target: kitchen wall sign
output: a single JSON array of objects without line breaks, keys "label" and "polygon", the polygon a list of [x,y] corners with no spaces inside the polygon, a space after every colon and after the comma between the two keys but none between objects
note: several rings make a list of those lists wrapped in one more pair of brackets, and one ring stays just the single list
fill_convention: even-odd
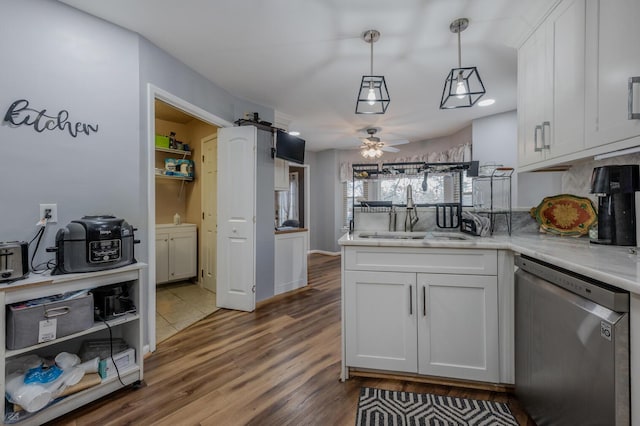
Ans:
[{"label": "kitchen wall sign", "polygon": [[4,117],[4,121],[16,126],[26,125],[32,126],[36,132],[41,133],[46,130],[67,130],[71,136],[75,138],[81,133],[88,135],[98,132],[98,124],[93,125],[81,122],[74,122],[69,121],[69,112],[66,110],[62,110],[56,115],[46,115],[47,110],[43,109],[39,111],[29,107],[29,102],[24,99],[20,99],[11,104]]}]

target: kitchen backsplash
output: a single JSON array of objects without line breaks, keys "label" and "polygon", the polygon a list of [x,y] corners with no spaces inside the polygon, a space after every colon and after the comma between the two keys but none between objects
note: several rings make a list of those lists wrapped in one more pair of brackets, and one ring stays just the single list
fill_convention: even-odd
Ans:
[{"label": "kitchen backsplash", "polygon": [[609,165],[640,164],[640,153],[623,156],[615,157],[598,161],[592,160],[576,164],[563,174],[562,179],[562,189],[564,193],[587,197],[596,203],[596,198],[590,192],[590,179],[594,168]]}]

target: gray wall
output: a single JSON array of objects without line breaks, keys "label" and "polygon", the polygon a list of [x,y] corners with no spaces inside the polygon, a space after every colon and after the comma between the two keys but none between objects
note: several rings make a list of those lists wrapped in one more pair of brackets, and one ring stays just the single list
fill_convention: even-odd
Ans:
[{"label": "gray wall", "polygon": [[[83,215],[109,213],[125,218],[134,226],[144,227],[146,219],[146,204],[141,200],[139,109],[138,36],[56,2],[44,0],[0,0],[3,23],[0,27],[0,39],[4,40],[2,52],[2,77],[0,81],[0,107],[3,116],[13,101],[27,98],[31,107],[38,110],[46,109],[48,115],[57,115],[60,110],[69,111],[69,121],[98,124],[98,132],[88,135],[81,134],[74,138],[67,131],[54,130],[37,133],[32,126],[13,127],[3,121],[0,127],[0,156],[2,163],[0,170],[0,241],[15,240],[30,240],[36,231],[40,203],[56,203],[58,207],[58,224],[49,224],[36,261],[52,258],[42,248],[54,244],[56,229]],[[136,255],[144,260],[144,253],[136,245]]]},{"label": "gray wall", "polygon": [[512,177],[512,207],[528,208],[538,205],[544,196],[555,195],[561,192],[562,172],[526,173],[517,173],[518,153],[517,115],[515,110],[474,120],[472,124],[473,142],[473,159],[479,161],[481,165],[489,163],[500,164],[506,166],[513,167],[517,170]]},{"label": "gray wall", "polygon": [[[136,259],[147,262],[149,230],[147,185],[151,174],[148,168],[147,101],[147,83],[151,83],[168,92],[232,123],[246,112],[259,112],[262,120],[273,121],[274,110],[234,97],[138,35],[53,0],[0,0],[3,23],[0,27],[0,38],[5,41],[2,53],[2,77],[0,81],[0,108],[3,116],[11,104],[18,99],[28,99],[31,107],[55,116],[61,110],[69,110],[69,120],[99,125],[98,133],[73,138],[66,132],[55,130],[38,133],[30,126],[11,127],[4,121],[0,127],[0,183],[0,241],[30,240],[36,231],[40,203],[58,203],[58,223],[49,225],[40,247],[53,246],[56,230],[82,215],[108,213],[124,218],[138,229],[137,236],[143,242],[135,247]],[[36,262],[52,258],[41,249]]]},{"label": "gray wall", "polygon": [[256,169],[256,263],[255,267],[256,281],[256,302],[272,297],[274,293],[275,255],[274,256],[275,242],[274,232],[275,224],[274,174],[274,161],[271,157],[272,135],[269,131],[257,130]]},{"label": "gray wall", "polygon": [[340,251],[337,242],[342,233],[342,205],[340,185],[338,178],[339,159],[337,150],[326,150],[321,152],[307,153],[307,161],[310,166],[310,186],[311,196],[310,203],[311,215],[310,246],[311,250],[320,250],[332,252]]}]

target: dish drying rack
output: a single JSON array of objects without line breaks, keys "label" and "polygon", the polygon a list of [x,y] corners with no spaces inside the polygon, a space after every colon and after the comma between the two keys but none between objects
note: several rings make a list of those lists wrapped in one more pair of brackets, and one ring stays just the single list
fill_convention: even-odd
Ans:
[{"label": "dish drying rack", "polygon": [[[474,200],[474,213],[479,215],[488,217],[490,220],[490,233],[493,234],[495,228],[496,218],[501,216],[505,218],[508,234],[511,235],[512,227],[512,176],[515,168],[509,167],[496,166],[483,171],[480,167],[481,173],[473,179],[473,193],[475,198],[476,191],[478,185],[489,185],[489,207],[477,207]],[[502,202],[498,204],[497,199],[498,195],[502,198]],[[497,190],[499,186],[502,190],[499,195]]]},{"label": "dish drying rack", "polygon": [[[453,229],[462,227],[462,188],[463,182],[462,175],[465,170],[468,176],[478,176],[478,161],[470,162],[449,162],[437,163],[415,162],[385,163],[381,165],[374,163],[356,164],[352,165],[353,177],[353,182],[360,180],[375,180],[395,176],[401,177],[405,176],[425,176],[425,181],[428,174],[447,173],[457,173],[458,197],[457,202],[441,203],[416,204],[416,207],[436,207],[436,225],[440,228]],[[396,207],[407,208],[404,204],[395,205],[390,201],[366,201],[356,202],[355,194],[352,194],[352,209],[353,215],[350,221],[349,229],[351,233],[355,228],[355,214],[356,210],[361,213],[392,213]]]}]

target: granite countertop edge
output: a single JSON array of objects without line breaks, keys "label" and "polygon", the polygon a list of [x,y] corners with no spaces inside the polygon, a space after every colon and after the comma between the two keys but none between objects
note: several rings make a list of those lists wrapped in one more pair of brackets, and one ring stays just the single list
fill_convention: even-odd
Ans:
[{"label": "granite countertop edge", "polygon": [[453,248],[510,250],[517,254],[522,254],[606,283],[636,294],[640,294],[640,257],[633,247],[614,246],[591,244],[587,237],[570,237],[547,234],[496,235],[489,237],[476,237],[470,236],[464,240],[406,240],[359,238],[357,231],[352,235],[346,234],[337,241],[342,246],[402,247],[419,248]]}]

